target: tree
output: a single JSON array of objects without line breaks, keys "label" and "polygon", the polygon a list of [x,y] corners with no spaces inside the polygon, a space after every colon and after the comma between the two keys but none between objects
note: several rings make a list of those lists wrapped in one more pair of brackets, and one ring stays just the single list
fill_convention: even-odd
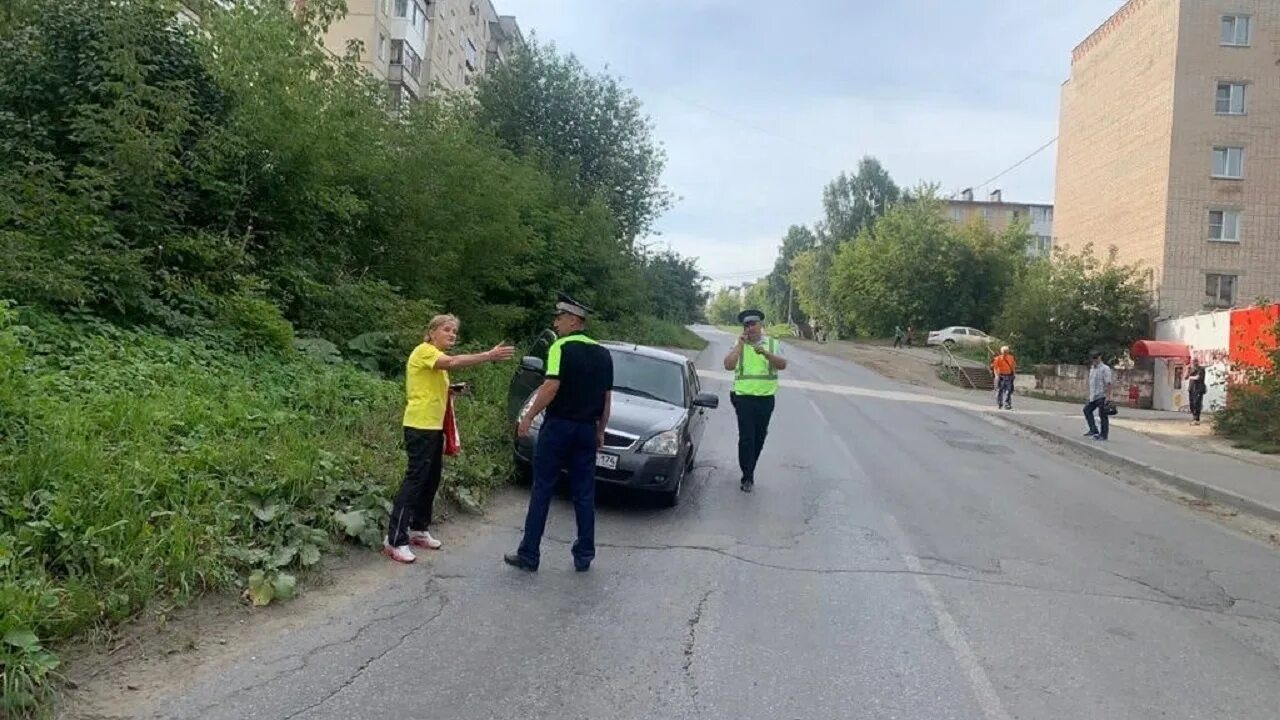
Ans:
[{"label": "tree", "polygon": [[830,270],[833,260],[834,250],[829,246],[819,246],[799,254],[793,262],[789,279],[795,290],[796,303],[811,322],[817,321],[830,330],[835,330],[839,336],[840,329],[845,326],[835,308],[833,301]]},{"label": "tree", "polygon": [[862,230],[871,227],[876,219],[884,215],[900,199],[901,191],[876,158],[866,156],[860,160],[857,171],[852,175],[841,173],[823,189],[824,220],[822,224],[822,232],[838,244],[855,239]]},{"label": "tree", "polygon": [[562,56],[553,45],[542,45],[532,38],[504,63],[484,74],[477,89],[475,111],[483,126],[492,130],[511,149],[520,155],[542,155],[551,164],[567,167],[583,191],[598,194],[613,213],[619,235],[628,245],[651,229],[654,222],[672,203],[672,193],[660,183],[666,154],[654,138],[652,121],[642,113],[640,101],[611,75],[589,73],[574,55]]},{"label": "tree", "polygon": [[667,250],[645,259],[643,267],[645,282],[654,314],[663,319],[683,324],[693,323],[700,315],[709,295],[702,288],[706,278],[698,268],[695,261]]},{"label": "tree", "polygon": [[1113,359],[1121,357],[1133,342],[1149,332],[1152,308],[1144,271],[1137,265],[1123,265],[1117,262],[1114,247],[1103,261],[1095,257],[1091,245],[1074,254],[1057,248],[1051,258],[1034,262],[1011,288],[996,324],[996,333],[1015,344],[1024,360],[1031,363],[1083,363],[1093,350]]},{"label": "tree", "polygon": [[753,283],[743,294],[743,309],[757,309],[765,313],[766,319],[766,325],[785,321],[784,317],[780,317],[768,309],[768,280],[762,279]]},{"label": "tree", "polygon": [[796,299],[790,277],[794,261],[802,253],[815,247],[817,243],[817,236],[806,227],[793,225],[788,230],[782,241],[772,272],[766,278],[767,288],[765,304],[769,313],[780,322],[789,319],[803,323],[807,318]]},{"label": "tree", "polygon": [[1025,265],[1026,228],[1016,224],[997,234],[981,221],[959,229],[945,218],[933,188],[923,186],[915,191],[912,202],[895,206],[853,242],[842,245],[836,256],[832,284],[832,296],[839,313],[865,334],[888,335],[897,326],[937,327],[959,324],[988,328],[1014,279]]},{"label": "tree", "polygon": [[[388,112],[385,84],[372,78],[354,57],[333,58],[321,44],[324,28],[340,14],[342,0],[310,0],[299,13],[292,2],[241,3],[203,16],[200,28],[174,21],[174,5],[164,0],[103,4],[94,0],[23,0],[24,12],[0,20],[0,240],[0,295],[57,309],[82,307],[123,322],[152,324],[176,332],[228,331],[256,346],[264,337],[287,346],[291,327],[340,345],[368,331],[418,333],[427,314],[443,308],[466,316],[468,337],[512,336],[545,325],[548,298],[564,289],[596,307],[605,320],[657,313],[679,323],[694,319],[704,298],[696,263],[670,253],[641,261],[620,224],[662,209],[656,175],[662,160],[634,98],[620,87],[544,50],[523,61],[562,85],[548,96],[564,131],[514,152],[468,102],[425,102],[395,115]],[[647,193],[644,207],[620,203],[636,187]],[[536,84],[545,77],[532,72],[507,78]],[[642,214],[619,218],[610,204]],[[583,124],[572,121],[579,110],[593,119]],[[541,86],[522,90],[539,99]]]},{"label": "tree", "polygon": [[838,311],[852,323],[860,334],[886,336],[897,325],[931,327],[946,321],[967,322],[965,274],[969,269],[963,246],[955,236],[951,225],[939,212],[934,201],[901,206],[893,209],[853,242],[843,245],[835,257],[831,294]]},{"label": "tree", "polygon": [[737,323],[737,317],[741,310],[740,296],[737,291],[723,287],[712,296],[707,308],[707,316],[709,321],[718,325],[732,325]]}]

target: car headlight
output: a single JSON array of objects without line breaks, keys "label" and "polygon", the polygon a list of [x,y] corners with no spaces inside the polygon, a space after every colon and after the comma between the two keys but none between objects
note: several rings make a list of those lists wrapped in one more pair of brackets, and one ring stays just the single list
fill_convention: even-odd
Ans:
[{"label": "car headlight", "polygon": [[[517,420],[518,421],[527,415],[535,401],[537,393],[530,393],[529,397],[525,402],[522,407]],[[542,423],[544,413],[540,413],[530,422],[531,428],[538,428]]]},{"label": "car headlight", "polygon": [[675,430],[670,430],[658,434],[647,441],[642,447],[642,452],[649,454],[657,455],[674,456],[678,454],[680,443],[680,438],[679,433]]}]

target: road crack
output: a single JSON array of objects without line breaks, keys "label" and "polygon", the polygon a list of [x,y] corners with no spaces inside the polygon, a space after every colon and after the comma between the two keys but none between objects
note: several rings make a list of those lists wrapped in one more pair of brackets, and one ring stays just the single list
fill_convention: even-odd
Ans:
[{"label": "road crack", "polygon": [[693,666],[697,647],[699,626],[702,621],[709,599],[715,590],[709,589],[702,594],[694,608],[687,622],[687,632],[683,647],[683,653],[682,672],[685,683],[688,687],[691,703],[697,709],[700,688],[693,671]]},{"label": "road crack", "polygon": [[[597,542],[596,547],[651,552],[685,551],[713,554],[746,564],[781,572],[815,575],[869,575],[935,578],[995,587],[1002,587],[1072,596],[1153,604],[1227,617],[1250,619],[1280,626],[1280,618],[1234,611],[1228,612],[1233,606],[1208,606],[1171,595],[1151,585],[1147,587],[1163,596],[1158,598],[1092,591],[1083,589],[1058,588],[1035,585],[994,578],[925,570],[915,571],[904,568],[820,568],[772,563],[739,555],[724,547],[694,544],[640,544]],[[571,546],[572,541],[546,534],[544,540]],[[509,526],[499,525],[508,529],[521,530]],[[1134,581],[1130,578],[1116,575],[1122,579]]]},{"label": "road crack", "polygon": [[[338,686],[319,700],[284,717],[283,720],[291,720],[296,717],[308,714],[326,703],[352,686],[364,673],[371,666],[399,648],[412,636],[430,625],[444,613],[448,606],[448,598],[441,596],[439,606],[436,611],[423,621],[411,627],[394,642],[378,653],[366,659]],[[308,657],[316,651],[306,653]]]}]

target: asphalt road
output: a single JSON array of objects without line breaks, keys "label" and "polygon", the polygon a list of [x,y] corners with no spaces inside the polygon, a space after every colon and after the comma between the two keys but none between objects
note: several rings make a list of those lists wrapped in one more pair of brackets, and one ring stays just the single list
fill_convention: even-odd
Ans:
[{"label": "asphalt road", "polygon": [[540,573],[528,575],[503,566],[500,555],[516,545],[524,507],[510,501],[492,513],[483,532],[412,567],[388,567],[386,587],[320,623],[256,643],[241,661],[162,703],[146,716],[193,718],[438,718],[445,719],[636,718],[815,719],[1192,718],[1275,719],[1280,709],[1280,556],[1262,544],[990,425],[965,409],[935,402],[852,364],[790,348],[788,378],[802,382],[782,390],[753,495],[738,491],[733,414],[717,364],[731,336],[707,329],[715,344],[698,361],[724,404],[712,417],[694,476],[676,510],[640,508],[613,498],[598,513],[598,557],[590,573],[574,574],[567,543],[574,535],[571,509],[563,500],[554,507]]}]

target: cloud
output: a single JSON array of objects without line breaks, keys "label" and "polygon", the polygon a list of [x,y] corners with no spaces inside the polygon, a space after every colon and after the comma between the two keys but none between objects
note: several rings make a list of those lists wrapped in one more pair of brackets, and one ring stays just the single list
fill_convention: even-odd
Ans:
[{"label": "cloud", "polygon": [[[497,0],[500,12],[517,14],[521,23],[596,68],[610,67],[643,101],[670,156],[664,180],[682,199],[658,225],[664,245],[698,258],[705,273],[723,277],[771,267],[779,240],[791,224],[812,224],[821,218],[821,188],[839,172],[853,170],[863,155],[876,156],[900,185],[938,181],[945,193],[978,184],[1015,163],[1056,135],[1060,83],[1068,77],[1070,50],[1119,6],[1120,0],[1076,0],[1070,3],[988,0],[960,3],[923,0],[895,3],[801,0],[783,5],[770,0]],[[1009,200],[1052,202],[1055,147],[1051,147],[995,183]]]}]

